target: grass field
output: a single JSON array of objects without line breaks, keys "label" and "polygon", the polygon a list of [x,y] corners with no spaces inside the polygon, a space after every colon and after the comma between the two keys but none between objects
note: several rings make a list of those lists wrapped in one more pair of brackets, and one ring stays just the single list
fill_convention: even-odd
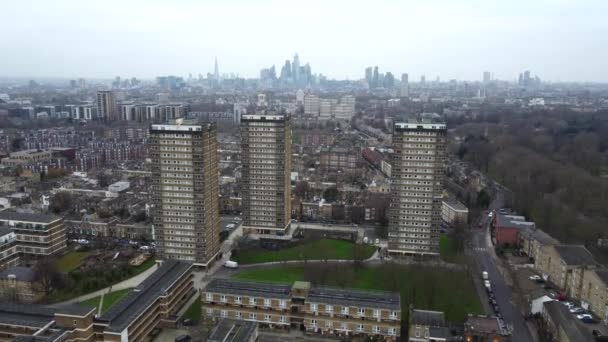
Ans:
[{"label": "grass field", "polygon": [[[114,304],[124,297],[131,289],[125,289],[121,290],[115,291],[104,295],[104,298],[101,310],[101,314],[105,313]],[[99,296],[79,303],[86,306],[94,307],[98,307],[102,296]]]},{"label": "grass field", "polygon": [[365,259],[369,258],[375,250],[375,246],[365,245],[357,245],[352,242],[342,240],[328,239],[321,239],[307,242],[291,247],[276,251],[271,251],[263,249],[247,250],[240,250],[233,260],[243,264],[250,264],[279,261],[300,260],[310,260],[341,259],[350,260],[355,258],[355,254],[359,253],[360,258]]},{"label": "grass field", "polygon": [[239,272],[233,276],[238,279],[269,282],[289,283],[299,280],[306,280],[329,286],[346,287],[370,290],[378,290],[399,291],[401,295],[402,311],[406,313],[411,302],[416,308],[437,310],[444,311],[448,320],[456,322],[463,322],[466,318],[468,313],[481,314],[482,310],[480,302],[469,274],[463,271],[453,271],[446,269],[404,266],[400,265],[382,265],[375,267],[368,267],[356,268],[344,265],[328,268],[322,276],[323,271],[314,270],[314,266],[298,267],[280,267]]},{"label": "grass field", "polygon": [[182,318],[187,319],[198,321],[201,319],[202,313],[202,305],[200,295],[197,298],[187,310],[184,314]]},{"label": "grass field", "polygon": [[60,258],[55,262],[55,266],[58,272],[64,272],[66,273],[75,270],[89,254],[88,252],[69,252]]}]

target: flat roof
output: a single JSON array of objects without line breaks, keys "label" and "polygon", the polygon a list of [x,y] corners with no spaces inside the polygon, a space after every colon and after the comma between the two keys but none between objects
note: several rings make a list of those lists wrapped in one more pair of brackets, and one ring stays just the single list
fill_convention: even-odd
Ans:
[{"label": "flat roof", "polygon": [[496,223],[497,227],[503,228],[526,229],[531,228],[535,228],[535,223],[533,222],[525,221],[525,218],[523,216],[505,215],[498,214],[496,218]]},{"label": "flat roof", "polygon": [[30,213],[18,212],[10,210],[0,211],[0,221],[21,221],[25,222],[46,223],[51,223],[60,219],[60,217],[52,215],[40,213]]},{"label": "flat roof", "polygon": [[589,251],[582,245],[558,245],[554,247],[560,256],[563,261],[568,265],[574,266],[581,265],[595,265],[596,263],[593,257]]},{"label": "flat roof", "polygon": [[416,324],[428,326],[434,326],[438,327],[445,326],[445,318],[444,313],[440,311],[425,310],[413,309],[410,315],[410,324]]},{"label": "flat roof", "polygon": [[326,287],[312,287],[308,293],[307,301],[332,304],[344,306],[360,306],[364,307],[389,309],[397,311],[401,309],[399,294],[395,292],[377,291],[367,291],[348,289],[342,289]]},{"label": "flat roof", "polygon": [[465,321],[465,326],[469,326],[472,330],[483,333],[501,333],[501,331],[499,323],[498,318],[494,317],[482,316],[469,316],[466,322]]},{"label": "flat roof", "polygon": [[265,283],[249,281],[244,281],[228,279],[213,279],[206,287],[204,291],[215,293],[222,293],[235,295],[239,295],[263,297],[285,299],[290,299],[291,285]]},{"label": "flat roof", "polygon": [[87,307],[76,304],[59,306],[46,306],[35,304],[11,303],[0,303],[0,324],[26,326],[36,328],[41,328],[45,326],[54,319],[55,314],[62,315],[81,316],[85,316],[94,311],[94,308]]},{"label": "flat roof", "polygon": [[222,319],[213,330],[208,340],[210,342],[249,342],[257,329],[257,323],[249,321],[241,321],[226,319]]},{"label": "flat roof", "polygon": [[252,121],[284,121],[288,119],[289,119],[289,115],[283,114],[246,114],[241,116],[241,120]]},{"label": "flat roof", "polygon": [[430,123],[410,122],[395,122],[393,126],[397,129],[418,130],[446,130],[447,126],[443,123]]},{"label": "flat roof", "polygon": [[34,270],[28,267],[22,266],[12,266],[0,272],[0,279],[9,279],[10,276],[14,276],[16,281],[30,282],[35,279],[35,275],[36,275]]},{"label": "flat roof", "polygon": [[459,211],[468,211],[468,208],[463,204],[459,201],[453,199],[449,199],[447,200],[443,200],[444,205],[445,204],[454,210]]},{"label": "flat roof", "polygon": [[165,294],[166,290],[171,287],[174,283],[192,268],[192,264],[173,260],[167,260],[162,263],[158,269],[138,286],[132,290],[98,319],[108,323],[106,330],[113,332],[121,332],[126,328],[148,307],[161,296]]}]

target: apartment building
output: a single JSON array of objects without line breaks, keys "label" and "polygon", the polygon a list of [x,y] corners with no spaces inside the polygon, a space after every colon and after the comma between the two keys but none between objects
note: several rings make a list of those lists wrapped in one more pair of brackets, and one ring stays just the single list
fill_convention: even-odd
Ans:
[{"label": "apartment building", "polygon": [[207,341],[210,342],[253,342],[257,341],[258,335],[258,328],[257,323],[249,321],[241,321],[226,319],[222,319],[212,331]]},{"label": "apartment building", "polygon": [[582,286],[580,293],[580,298],[581,304],[600,318],[605,321],[608,321],[608,269],[602,269],[585,270],[583,274]]},{"label": "apartment building", "polygon": [[357,166],[357,157],[358,153],[353,153],[349,150],[345,148],[337,147],[332,148],[325,148],[321,149],[319,169],[326,171],[354,171]]},{"label": "apartment building", "polygon": [[20,265],[20,260],[17,246],[16,241],[16,236],[12,229],[5,226],[0,226],[0,271],[1,271],[9,267],[16,266]]},{"label": "apartment building", "polygon": [[170,260],[162,263],[157,270],[95,321],[95,330],[98,337],[103,336],[101,341],[114,342],[145,341],[154,328],[165,325],[175,325],[178,319],[177,313],[195,293],[193,286],[192,264]]},{"label": "apartment building", "polygon": [[0,224],[12,230],[15,234],[15,243],[17,246],[17,250],[22,256],[36,258],[45,257],[58,254],[64,251],[67,247],[67,239],[66,232],[62,218],[52,215],[37,213],[27,213],[8,210],[0,211]]},{"label": "apartment building", "polygon": [[595,269],[597,264],[589,251],[582,245],[547,245],[542,248],[535,261],[535,266],[543,275],[548,276],[548,280],[556,285],[560,290],[565,291],[567,295],[575,298],[579,298],[582,291],[583,281],[583,276],[585,271]]},{"label": "apartment building", "polygon": [[394,123],[392,164],[391,205],[390,209],[388,233],[388,253],[397,254],[439,255],[440,232],[443,185],[445,176],[446,158],[446,125],[439,123],[415,122]]},{"label": "apartment building", "polygon": [[288,236],[291,222],[291,148],[292,134],[289,114],[278,114],[271,112],[259,114],[242,116],[240,126],[242,150],[242,178],[241,189],[242,193],[243,227],[244,232],[262,235],[271,238]]},{"label": "apartment building", "polygon": [[300,329],[319,334],[345,337],[350,336],[377,336],[389,341],[395,341],[400,334],[401,318],[400,294],[389,292],[370,292],[346,289],[340,289],[311,286],[310,282],[296,282],[292,285],[281,285],[223,279],[213,279],[202,292],[203,312],[207,316],[257,322],[260,326],[281,329],[291,328]]},{"label": "apartment building", "polygon": [[99,117],[105,120],[113,121],[118,118],[115,96],[113,92],[108,90],[99,90],[96,94],[97,113]]},{"label": "apartment building", "polygon": [[441,217],[443,221],[451,225],[453,225],[458,222],[464,223],[464,224],[468,223],[468,215],[469,211],[467,207],[456,199],[447,199],[442,201]]},{"label": "apartment building", "polygon": [[2,165],[11,166],[15,166],[27,164],[44,161],[50,160],[52,157],[52,150],[29,149],[31,150],[24,150],[10,153],[9,157],[2,159]]},{"label": "apartment building", "polygon": [[152,211],[155,239],[157,243],[157,255],[162,260],[174,259],[191,262],[198,266],[207,267],[216,257],[219,252],[219,213],[218,202],[219,192],[217,144],[217,130],[215,125],[198,123],[179,119],[169,124],[153,124],[150,129],[149,154],[152,161]]},{"label": "apartment building", "polygon": [[435,342],[451,340],[452,335],[449,328],[447,326],[443,312],[437,311],[415,309],[411,308],[410,311],[409,318],[408,341],[411,342]]},{"label": "apartment building", "polygon": [[0,341],[27,342],[54,342],[73,341],[90,342],[95,341],[93,327],[95,309],[78,305],[64,305],[60,307],[38,305],[34,304],[17,304],[2,302],[0,306]]},{"label": "apartment building", "polygon": [[162,263],[156,271],[99,317],[95,316],[97,309],[78,305],[47,306],[32,304],[18,304],[0,303],[0,342],[9,341],[34,342],[94,342],[134,342],[151,340],[150,333],[158,327],[173,326],[177,323],[177,314],[195,293],[193,287],[192,264],[170,260]]},{"label": "apartment building", "polygon": [[554,245],[558,245],[559,241],[556,240],[546,233],[539,229],[525,229],[520,231],[518,244],[523,252],[524,252],[531,258],[536,260],[544,246]]}]

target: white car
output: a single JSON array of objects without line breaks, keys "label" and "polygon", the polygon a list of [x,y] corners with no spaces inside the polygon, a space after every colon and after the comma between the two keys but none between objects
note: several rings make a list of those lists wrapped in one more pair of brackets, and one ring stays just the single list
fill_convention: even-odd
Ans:
[{"label": "white car", "polygon": [[493,212],[489,212],[488,217],[491,218],[493,217]]},{"label": "white car", "polygon": [[490,288],[491,284],[489,280],[485,280],[484,282],[484,286],[488,288]]},{"label": "white car", "polygon": [[563,302],[563,305],[567,307],[569,309],[575,307],[575,305],[571,302]]},{"label": "white car", "polygon": [[534,276],[530,276],[529,279],[533,281],[538,281],[542,279],[539,275],[532,275]]}]

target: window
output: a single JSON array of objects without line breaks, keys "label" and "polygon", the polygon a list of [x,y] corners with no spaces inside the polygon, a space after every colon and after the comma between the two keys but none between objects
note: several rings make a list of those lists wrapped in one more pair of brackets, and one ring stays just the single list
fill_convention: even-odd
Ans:
[{"label": "window", "polygon": [[341,326],[342,329],[344,330],[348,330],[348,324],[346,323],[342,323]]},{"label": "window", "polygon": [[227,317],[227,311],[225,310],[221,310],[220,314],[222,318],[223,317]]},{"label": "window", "polygon": [[358,315],[360,316],[364,316],[365,314],[365,309],[363,308],[358,308]]},{"label": "window", "polygon": [[286,306],[286,301],[284,300],[280,300],[280,303],[279,304],[281,308],[285,308]]},{"label": "window", "polygon": [[221,302],[226,303],[227,301],[226,296],[225,295],[221,295]]},{"label": "window", "polygon": [[326,321],[326,326],[327,328],[331,328],[333,324],[332,321]]},{"label": "window", "polygon": [[349,308],[347,307],[342,307],[342,314],[347,315],[349,312]]},{"label": "window", "polygon": [[213,310],[214,309],[208,308],[206,310],[207,315],[209,316],[213,314]]},{"label": "window", "polygon": [[363,332],[364,330],[364,328],[363,324],[358,324],[357,329],[358,332]]},{"label": "window", "polygon": [[268,314],[266,314],[265,317],[265,321],[270,321],[271,320],[271,316]]},{"label": "window", "polygon": [[250,297],[250,303],[251,305],[255,305],[256,303],[256,299],[254,297]]},{"label": "window", "polygon": [[317,304],[313,303],[310,304],[310,309],[312,312],[316,312],[317,310]]},{"label": "window", "polygon": [[281,323],[285,323],[286,321],[286,317],[284,316],[280,316],[280,321]]},{"label": "window", "polygon": [[264,306],[266,307],[270,307],[271,305],[271,300],[269,299],[264,299]]},{"label": "window", "polygon": [[242,317],[242,313],[239,311],[237,311],[235,315],[235,316],[237,319],[241,319]]},{"label": "window", "polygon": [[240,296],[236,296],[238,297],[235,297],[235,303],[237,304],[241,304],[242,302],[242,300]]},{"label": "window", "polygon": [[396,311],[392,311],[390,314],[390,318],[393,319],[397,319],[397,313]]},{"label": "window", "polygon": [[373,312],[373,317],[375,318],[379,318],[380,316],[380,310],[376,309],[374,309]]},{"label": "window", "polygon": [[250,319],[256,319],[256,314],[254,313],[250,313]]},{"label": "window", "polygon": [[317,320],[316,319],[312,319],[311,321],[311,325],[314,326],[318,325],[317,324]]},{"label": "window", "polygon": [[372,328],[373,333],[379,333],[380,331],[380,330],[379,326],[375,326],[377,325],[373,326],[373,330]]},{"label": "window", "polygon": [[416,337],[420,337],[420,328],[418,325],[415,330],[415,335]]},{"label": "window", "polygon": [[428,338],[429,336],[429,329],[427,329],[429,328],[425,329],[425,338]]},{"label": "window", "polygon": [[328,313],[332,313],[333,311],[333,306],[331,305],[326,305],[326,312]]},{"label": "window", "polygon": [[206,296],[206,300],[208,301],[212,301],[213,299],[213,295],[211,293],[207,293]]},{"label": "window", "polygon": [[392,327],[388,329],[388,334],[391,335],[395,335],[396,333],[396,329]]}]

